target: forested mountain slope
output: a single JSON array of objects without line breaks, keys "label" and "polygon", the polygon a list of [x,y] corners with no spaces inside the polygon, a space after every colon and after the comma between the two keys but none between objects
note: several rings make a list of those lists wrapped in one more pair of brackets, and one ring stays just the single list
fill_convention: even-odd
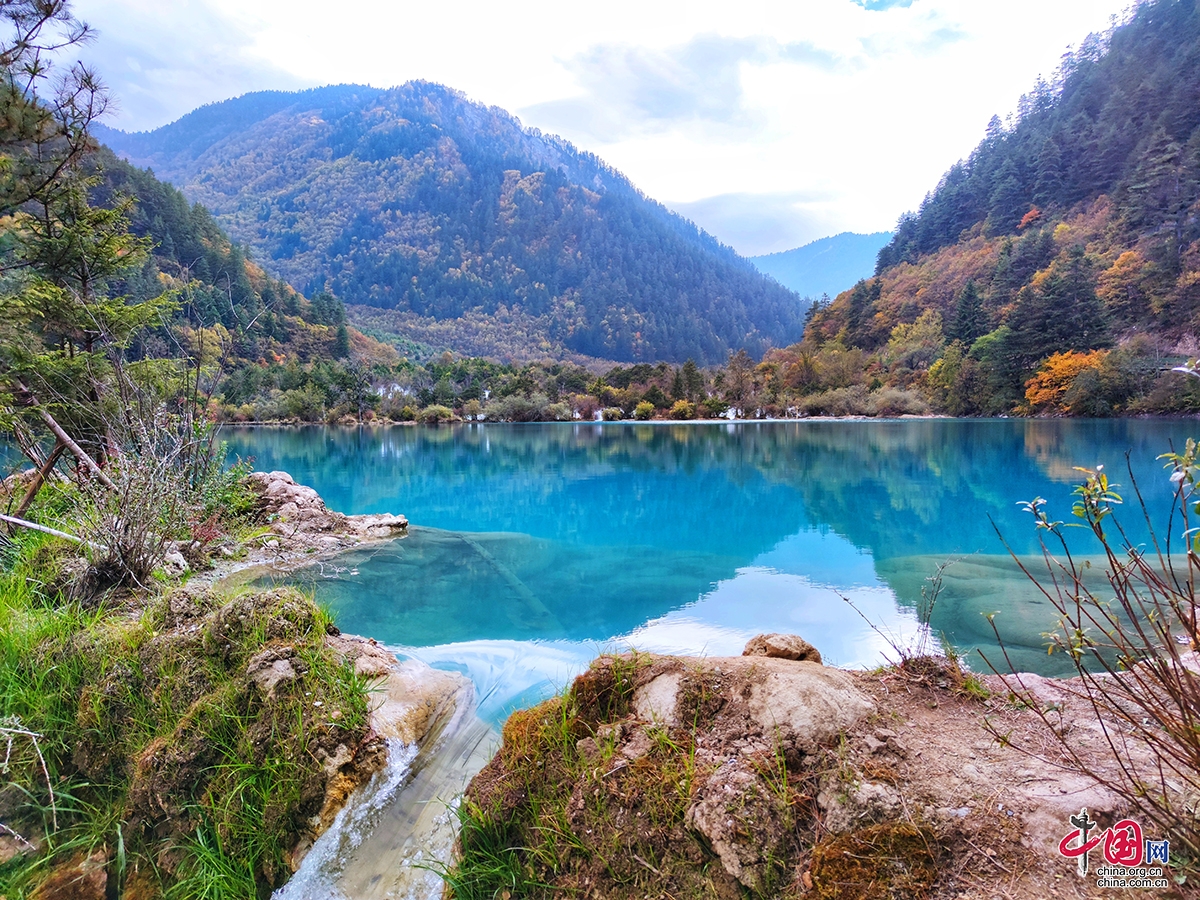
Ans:
[{"label": "forested mountain slope", "polygon": [[918,211],[901,218],[894,239],[879,253],[877,273],[813,314],[804,345],[811,350],[826,344],[864,351],[865,379],[924,388],[936,405],[953,413],[1159,411],[1196,408],[1200,398],[1166,369],[1200,350],[1200,115],[1200,15],[1195,0],[1153,0],[1138,5],[1123,23],[1104,36],[1091,36],[1066,59],[1058,76],[1021,99],[1018,117],[1006,124],[995,118],[971,157],[952,166]]},{"label": "forested mountain slope", "polygon": [[640,194],[623,176],[564,141],[529,129],[501,110],[482,107],[439,85],[415,82],[387,90],[342,85],[297,93],[263,92],[205,107],[151,133],[131,134],[102,129],[98,135],[118,153],[164,177],[210,209],[235,238],[246,243],[266,268],[307,292],[329,290],[346,302],[390,310],[393,329],[443,346],[469,340],[471,349],[508,357],[566,351],[607,359],[718,362],[739,347],[755,352],[798,339],[802,329],[804,302],[695,226]]},{"label": "forested mountain slope", "polygon": [[108,286],[110,291],[138,304],[169,290],[179,306],[173,318],[141,333],[130,351],[134,357],[189,358],[201,368],[200,390],[227,393],[230,382],[240,386],[239,402],[255,398],[269,417],[323,419],[330,411],[359,412],[373,397],[371,382],[400,361],[397,352],[347,325],[343,304],[329,293],[317,293],[308,299],[249,260],[202,205],[189,203],[180,191],[100,148],[90,163],[98,179],[90,194],[97,207],[115,207],[128,199],[129,229],[135,236],[148,239],[152,248],[142,264]]}]

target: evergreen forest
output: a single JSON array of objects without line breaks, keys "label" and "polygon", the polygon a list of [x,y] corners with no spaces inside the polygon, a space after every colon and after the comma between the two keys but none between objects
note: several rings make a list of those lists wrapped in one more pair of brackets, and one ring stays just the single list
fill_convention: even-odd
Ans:
[{"label": "evergreen forest", "polygon": [[1054,79],[1038,81],[1009,122],[995,117],[972,155],[952,166],[916,212],[902,216],[891,241],[879,253],[875,276],[811,311],[804,341],[783,355],[794,385],[802,387],[818,354],[852,353],[861,359],[854,383],[920,391],[934,408],[954,415],[1039,414],[1109,415],[1116,413],[1195,411],[1200,398],[1182,374],[1169,371],[1200,353],[1200,87],[1200,11],[1193,0],[1154,0],[1134,6],[1127,19],[1102,35],[1092,35],[1066,57]]}]

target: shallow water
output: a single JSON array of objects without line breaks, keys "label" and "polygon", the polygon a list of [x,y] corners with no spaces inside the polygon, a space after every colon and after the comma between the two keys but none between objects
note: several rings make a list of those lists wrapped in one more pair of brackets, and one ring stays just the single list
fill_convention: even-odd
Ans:
[{"label": "shallow water", "polygon": [[[1055,624],[1048,605],[1008,556],[997,530],[1016,554],[1036,554],[1038,534],[1018,502],[1044,496],[1054,517],[1069,520],[1077,467],[1103,464],[1127,492],[1126,452],[1155,520],[1165,520],[1171,489],[1157,455],[1184,442],[1196,424],[1189,420],[906,420],[784,423],[471,425],[448,427],[229,429],[231,452],[254,457],[258,469],[283,469],[320,492],[330,507],[348,513],[403,512],[414,524],[409,537],[356,552],[301,573],[347,631],[370,635],[408,655],[470,675],[480,696],[480,714],[491,723],[561,687],[603,647],[631,645],[661,651],[716,654],[737,653],[748,638],[762,631],[800,632],[837,665],[872,665],[920,631],[916,613],[939,565],[951,560],[930,626],[964,651],[1000,658],[985,614],[992,612],[1015,665],[1049,674],[1062,672],[1060,656],[1046,657],[1044,633]],[[1076,553],[1095,552],[1081,529],[1069,535]],[[1124,522],[1139,541],[1145,526],[1129,508]]]}]

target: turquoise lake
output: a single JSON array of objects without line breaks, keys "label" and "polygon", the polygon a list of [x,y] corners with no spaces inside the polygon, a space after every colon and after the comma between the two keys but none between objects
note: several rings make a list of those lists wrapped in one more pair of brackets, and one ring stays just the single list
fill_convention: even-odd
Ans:
[{"label": "turquoise lake", "polygon": [[[1126,454],[1153,520],[1166,535],[1172,492],[1160,455],[1200,431],[1195,420],[932,420],[756,422],[711,424],[584,423],[370,428],[242,428],[223,431],[231,451],[263,470],[281,469],[319,491],[330,508],[346,513],[398,512],[412,522],[409,536],[323,562],[293,576],[333,610],[342,630],[373,637],[400,653],[469,674],[479,690],[481,715],[494,721],[559,689],[601,649],[629,647],[691,654],[738,655],[749,636],[770,631],[799,633],[816,645],[830,664],[870,666],[893,654],[888,640],[908,641],[920,633],[917,611],[931,575],[949,561],[929,628],[967,653],[978,671],[1002,659],[985,615],[992,612],[1013,663],[1025,670],[1061,675],[1066,660],[1046,654],[1044,633],[1054,627],[1054,613],[1003,546],[1045,571],[1032,518],[1018,502],[1045,497],[1052,518],[1071,520],[1072,490],[1082,477],[1073,467],[1103,465],[1128,498],[1121,521],[1135,542],[1149,538],[1144,519],[1133,501]],[[1083,529],[1068,530],[1076,554],[1096,553]]]}]

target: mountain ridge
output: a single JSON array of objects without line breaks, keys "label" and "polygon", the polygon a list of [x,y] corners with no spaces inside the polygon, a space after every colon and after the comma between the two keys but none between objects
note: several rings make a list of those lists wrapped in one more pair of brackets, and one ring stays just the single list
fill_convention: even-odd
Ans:
[{"label": "mountain ridge", "polygon": [[476,331],[480,315],[520,318],[520,337],[488,348],[501,358],[566,351],[620,361],[723,361],[734,349],[754,352],[799,339],[806,303],[713,237],[640,192],[625,176],[564,140],[529,129],[505,111],[472,103],[460,92],[427,82],[411,82],[389,90],[342,84],[298,93],[261,92],[203,107],[158,130],[132,134],[100,129],[98,136],[135,165],[146,166],[213,211],[218,222],[253,251],[260,264],[307,294],[327,289],[346,302],[389,310],[395,331],[421,341],[425,323],[457,322]]},{"label": "mountain ridge", "polygon": [[1200,411],[1200,385],[1171,368],[1199,354],[1200,316],[1200,11],[1195,0],[1145,0],[1105,35],[1091,35],[1067,57],[1053,81],[1040,80],[1018,103],[1019,116],[1007,125],[994,117],[975,152],[949,169],[916,212],[902,215],[892,240],[879,253],[875,274],[812,312],[799,356],[825,346],[859,354],[857,382],[923,390],[935,407],[956,415],[1035,414],[1102,416],[1119,413]]}]

